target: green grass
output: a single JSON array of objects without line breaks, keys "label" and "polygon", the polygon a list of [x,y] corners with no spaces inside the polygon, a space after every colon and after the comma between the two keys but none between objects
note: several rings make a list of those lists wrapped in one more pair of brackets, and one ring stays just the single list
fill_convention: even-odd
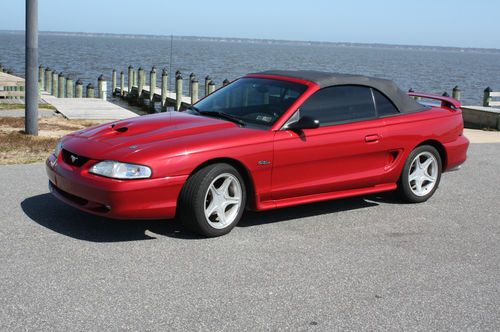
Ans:
[{"label": "green grass", "polygon": [[[0,103],[0,110],[4,110],[21,109],[25,109],[25,104],[14,104]],[[37,106],[39,106],[39,108],[54,110],[56,109],[55,107],[49,104],[45,103],[41,103]]]}]

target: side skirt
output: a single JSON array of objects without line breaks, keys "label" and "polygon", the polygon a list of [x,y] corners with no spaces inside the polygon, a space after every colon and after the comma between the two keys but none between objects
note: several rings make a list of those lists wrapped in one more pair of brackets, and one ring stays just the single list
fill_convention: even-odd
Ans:
[{"label": "side skirt", "polygon": [[259,202],[256,210],[260,211],[286,207],[323,201],[343,198],[364,195],[395,190],[398,186],[394,183],[389,183],[385,184],[380,184],[372,187],[339,191],[310,195],[269,201]]}]

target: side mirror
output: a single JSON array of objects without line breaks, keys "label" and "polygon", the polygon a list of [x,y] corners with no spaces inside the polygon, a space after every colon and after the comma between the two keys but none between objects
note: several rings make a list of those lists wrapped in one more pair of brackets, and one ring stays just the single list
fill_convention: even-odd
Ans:
[{"label": "side mirror", "polygon": [[319,120],[314,119],[308,116],[302,116],[299,120],[288,124],[286,128],[286,129],[293,130],[314,129],[319,128],[320,124]]}]

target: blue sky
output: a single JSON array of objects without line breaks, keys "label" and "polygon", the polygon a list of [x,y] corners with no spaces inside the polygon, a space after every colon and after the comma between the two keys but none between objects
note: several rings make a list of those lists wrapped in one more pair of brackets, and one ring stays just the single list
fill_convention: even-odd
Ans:
[{"label": "blue sky", "polygon": [[[342,0],[250,0],[246,1],[232,0],[188,1],[145,0],[141,1],[119,0],[39,0],[39,29],[44,31],[106,32],[113,33],[210,36],[346,42],[404,44],[495,48],[500,48],[500,38],[492,37],[500,31],[500,0],[381,0]],[[2,15],[0,30],[24,30],[24,0],[0,0],[1,7],[10,15]]]}]

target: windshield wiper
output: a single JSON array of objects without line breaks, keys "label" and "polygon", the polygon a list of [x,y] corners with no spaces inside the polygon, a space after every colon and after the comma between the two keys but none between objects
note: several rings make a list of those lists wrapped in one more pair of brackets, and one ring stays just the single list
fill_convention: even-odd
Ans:
[{"label": "windshield wiper", "polygon": [[220,118],[231,121],[238,124],[242,126],[245,126],[245,122],[242,120],[229,114],[221,112],[215,111],[198,111],[199,114],[203,115],[219,117]]},{"label": "windshield wiper", "polygon": [[192,105],[190,106],[185,109],[190,110],[191,110],[197,113],[197,114],[201,114],[201,112],[196,106],[192,106]]}]

